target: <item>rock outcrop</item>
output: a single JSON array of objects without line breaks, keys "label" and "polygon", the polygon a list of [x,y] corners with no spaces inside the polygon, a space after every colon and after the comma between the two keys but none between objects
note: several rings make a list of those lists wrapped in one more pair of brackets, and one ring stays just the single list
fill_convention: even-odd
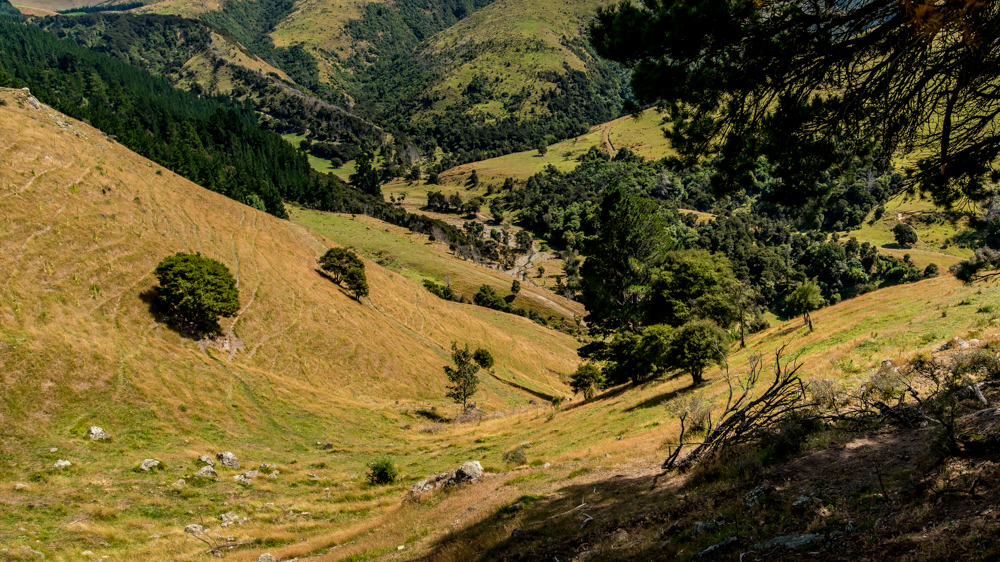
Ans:
[{"label": "rock outcrop", "polygon": [[239,460],[232,452],[225,452],[217,453],[216,458],[223,467],[234,469],[240,469],[240,464]]},{"label": "rock outcrop", "polygon": [[408,493],[404,501],[421,501],[422,498],[438,489],[453,486],[464,483],[473,483],[483,478],[484,472],[479,461],[471,461],[465,463],[457,469],[432,476],[415,484]]},{"label": "rock outcrop", "polygon": [[98,441],[107,440],[111,440],[111,435],[106,432],[101,428],[97,426],[91,426],[87,432],[87,436],[92,440]]}]

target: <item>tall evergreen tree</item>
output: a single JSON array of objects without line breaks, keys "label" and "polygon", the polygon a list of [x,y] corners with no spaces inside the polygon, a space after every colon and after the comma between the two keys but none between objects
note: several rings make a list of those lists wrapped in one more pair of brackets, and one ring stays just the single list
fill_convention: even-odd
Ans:
[{"label": "tall evergreen tree", "polygon": [[600,9],[591,31],[597,53],[632,68],[632,87],[640,104],[657,106],[667,112],[669,138],[684,164],[695,164],[707,155],[720,154],[714,185],[726,192],[746,186],[761,154],[770,160],[781,182],[773,192],[777,201],[791,206],[824,201],[832,182],[816,180],[824,171],[837,175],[854,156],[873,147],[876,163],[885,170],[899,151],[916,154],[916,164],[908,183],[929,193],[937,203],[950,204],[964,197],[980,200],[990,196],[989,184],[1000,155],[1000,131],[992,125],[1000,116],[1000,2],[976,0],[933,2],[889,0],[816,1],[707,0],[628,0]]},{"label": "tall evergreen tree", "polygon": [[628,195],[621,187],[614,186],[606,190],[601,208],[598,238],[581,270],[583,297],[590,313],[587,320],[597,331],[606,333],[621,328],[635,329],[639,326],[646,312],[646,302],[654,269],[661,263],[664,251],[668,246],[664,222],[660,216],[657,204],[651,200]]}]

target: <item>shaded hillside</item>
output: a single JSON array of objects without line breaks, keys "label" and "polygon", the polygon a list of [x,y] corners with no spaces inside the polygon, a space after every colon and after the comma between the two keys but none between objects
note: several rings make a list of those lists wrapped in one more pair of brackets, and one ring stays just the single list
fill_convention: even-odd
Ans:
[{"label": "shaded hillside", "polygon": [[[261,115],[263,126],[282,133],[308,131],[312,139],[354,147],[364,143],[381,144],[383,137],[379,128],[344,108],[339,94],[327,91],[323,100],[310,90],[318,85],[306,58],[302,64],[294,64],[294,53],[267,61],[239,42],[233,34],[195,19],[151,14],[92,14],[72,17],[60,16],[33,19],[32,23],[60,38],[69,39],[82,46],[135,65],[169,81],[177,87],[201,94],[224,95],[241,102],[250,102]],[[289,73],[273,65],[281,64]]]}]

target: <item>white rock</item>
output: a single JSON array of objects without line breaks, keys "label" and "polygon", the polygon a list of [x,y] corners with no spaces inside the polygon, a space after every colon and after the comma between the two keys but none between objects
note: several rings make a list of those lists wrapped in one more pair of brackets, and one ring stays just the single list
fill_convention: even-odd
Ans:
[{"label": "white rock", "polygon": [[201,525],[195,524],[191,524],[185,527],[184,532],[190,534],[200,533],[204,531],[204,527]]},{"label": "white rock", "polygon": [[111,438],[111,435],[107,433],[101,428],[97,426],[92,426],[88,429],[87,436],[92,440],[107,440]]},{"label": "white rock", "polygon": [[53,466],[54,469],[63,469],[72,466],[72,462],[60,459],[55,462]]},{"label": "white rock", "polygon": [[57,448],[54,447],[49,449],[49,452],[52,453],[58,452],[58,448]]},{"label": "white rock", "polygon": [[456,471],[454,477],[456,483],[461,482],[473,482],[479,480],[482,476],[484,471],[479,461],[472,461],[466,462]]},{"label": "white rock", "polygon": [[257,562],[277,562],[277,559],[272,555],[268,553],[267,553],[260,555],[257,560]]},{"label": "white rock", "polygon": [[28,485],[21,483],[16,483],[14,487],[15,492],[16,491],[26,491],[31,489]]},{"label": "white rock", "polygon": [[215,463],[215,461],[209,456],[207,455],[203,455],[199,457],[199,461],[205,464],[210,467],[214,467]]},{"label": "white rock", "polygon": [[240,469],[240,463],[237,457],[231,452],[225,452],[217,453],[216,458],[222,466],[233,469]]},{"label": "white rock", "polygon": [[160,466],[160,461],[153,459],[146,459],[141,462],[139,466],[140,470],[147,472],[152,469]]},{"label": "white rock", "polygon": [[194,474],[195,477],[202,478],[217,478],[218,476],[217,472],[213,468],[209,466],[205,466]]}]

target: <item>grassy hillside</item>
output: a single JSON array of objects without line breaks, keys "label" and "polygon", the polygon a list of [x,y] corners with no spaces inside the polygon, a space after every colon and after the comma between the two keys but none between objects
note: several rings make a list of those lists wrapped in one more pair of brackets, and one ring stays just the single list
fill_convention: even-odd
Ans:
[{"label": "grassy hillside", "polygon": [[424,115],[426,119],[466,102],[470,85],[475,81],[480,84],[480,96],[467,111],[481,113],[494,118],[511,115],[521,117],[550,113],[541,96],[556,86],[545,77],[550,74],[564,74],[568,68],[584,72],[595,57],[586,51],[584,42],[575,43],[603,0],[576,2],[498,0],[435,37],[424,47],[423,56],[446,61],[440,79],[423,94],[436,100]]},{"label": "grassy hillside", "polygon": [[[639,387],[611,389],[591,403],[572,402],[557,410],[527,403],[531,396],[487,375],[479,401],[489,415],[477,423],[437,424],[435,418],[456,412],[441,398],[446,347],[452,339],[490,346],[499,360],[498,377],[541,393],[567,393],[559,379],[577,365],[572,340],[520,318],[442,301],[408,279],[405,266],[395,271],[367,261],[372,299],[359,304],[315,272],[315,259],[331,242],[307,228],[269,216],[199,188],[124,150],[93,129],[43,108],[31,110],[24,92],[4,90],[0,107],[0,280],[0,365],[5,387],[0,408],[4,456],[0,465],[0,546],[20,557],[30,547],[54,559],[79,559],[86,550],[113,561],[151,558],[171,550],[183,558],[201,556],[207,547],[182,531],[190,523],[206,524],[214,535],[245,543],[230,559],[253,560],[262,552],[291,557],[465,560],[527,549],[551,550],[580,534],[581,517],[531,525],[587,501],[593,521],[584,536],[616,545],[612,555],[644,557],[663,546],[664,536],[645,530],[685,492],[683,477],[650,487],[677,423],[670,411],[681,392],[691,391],[718,404],[726,386],[717,368],[707,373],[708,383],[692,390],[687,377],[656,380]],[[770,353],[788,342],[788,356],[799,356],[806,379],[831,379],[839,388],[854,389],[886,358],[902,359],[956,336],[995,339],[1000,295],[945,276],[877,291],[815,312],[813,333],[796,318],[748,338],[748,349],[731,354],[730,369],[741,373],[751,352]],[[227,263],[240,282],[242,310],[224,323],[226,338],[201,344],[182,338],[155,320],[142,296],[153,284],[150,272],[161,256],[179,250],[198,251]],[[221,470],[221,482],[171,484],[194,472],[196,456],[232,449],[249,469],[264,461],[278,463],[278,479],[257,478],[249,488],[232,482],[233,470]],[[480,460],[492,475],[481,484],[434,496],[423,504],[401,504],[402,495],[416,480],[471,459]],[[362,481],[366,462],[388,452],[404,474],[398,484],[375,488]],[[132,470],[145,457],[165,461],[165,471],[147,475]],[[524,466],[507,465],[501,455],[528,441]],[[97,424],[114,435],[109,443],[90,442],[83,432]],[[669,544],[705,546],[715,536],[682,534]],[[249,521],[220,529],[217,516],[232,511]],[[753,520],[749,535],[766,538],[778,528]],[[853,501],[829,505],[834,519],[854,507]],[[326,226],[333,233],[348,230],[350,219],[342,217]],[[508,541],[514,528],[529,529],[526,542]],[[63,472],[49,469],[58,458],[75,463]],[[617,539],[621,521],[627,521],[627,540]],[[872,514],[857,523],[870,528]],[[826,451],[818,440],[810,451]]]},{"label": "grassy hillside", "polygon": [[[859,230],[849,232],[847,236],[855,236],[860,241],[867,241],[879,247],[882,252],[899,257],[909,254],[912,260],[922,268],[933,262],[944,269],[972,256],[973,250],[959,246],[955,239],[966,230],[964,220],[956,224],[949,222],[943,212],[929,201],[915,198],[904,194],[893,198],[884,206],[885,211],[881,218],[875,219],[873,214]],[[901,222],[905,222],[917,230],[919,241],[913,248],[899,248],[891,229]]]},{"label": "grassy hillside", "polygon": [[[115,556],[160,550],[127,529],[148,522],[166,532],[192,506],[212,507],[218,494],[243,494],[237,486],[192,491],[185,509],[171,505],[169,489],[130,473],[134,464],[149,456],[166,461],[171,482],[188,471],[194,451],[232,449],[256,462],[271,458],[290,464],[321,440],[336,444],[323,458],[343,474],[362,473],[373,448],[414,439],[413,454],[431,437],[417,431],[423,417],[413,412],[431,406],[446,415],[454,410],[443,397],[449,343],[455,340],[491,349],[497,359],[496,378],[487,376],[477,401],[490,412],[524,406],[532,396],[500,381],[510,380],[541,394],[566,394],[561,378],[576,367],[575,340],[521,318],[440,300],[403,276],[368,261],[371,298],[359,304],[316,272],[315,259],[331,244],[324,237],[202,189],[120,147],[96,130],[43,107],[33,110],[24,91],[3,90],[0,107],[0,204],[4,218],[0,236],[0,341],[5,390],[0,405],[4,454],[0,470],[4,481],[31,481],[32,488],[70,494],[25,518],[21,499],[0,510],[6,528],[16,521],[46,535],[47,546],[70,558],[104,540]],[[214,342],[190,342],[157,321],[144,298],[155,282],[151,274],[158,260],[176,251],[197,251],[227,263],[240,284],[242,307],[237,317],[222,321],[226,336]],[[75,518],[91,510],[92,500],[120,515],[98,517],[78,528],[61,529],[64,500]],[[82,432],[95,423],[116,436],[105,449],[85,441]],[[438,455],[425,455],[410,471],[417,475],[444,468],[457,459],[449,453],[434,467],[424,464]],[[158,499],[137,509],[131,485],[154,486]],[[58,457],[70,458],[77,467],[65,475],[44,471]],[[109,479],[88,492],[76,487],[76,477],[97,478]],[[262,489],[298,485],[297,468],[291,465],[288,479]],[[259,497],[260,488],[244,494],[246,499]],[[198,544],[182,544],[185,551],[198,550]],[[0,488],[7,502],[11,487]],[[3,534],[0,543],[18,540]]]},{"label": "grassy hillside", "polygon": [[[365,216],[350,216],[293,208],[289,218],[294,222],[306,226],[341,245],[359,249],[368,257],[419,283],[426,279],[439,283],[449,283],[454,290],[470,299],[483,283],[494,287],[500,295],[509,295],[509,289],[515,277],[510,274],[460,259],[443,244],[429,241],[427,236]],[[532,278],[522,283],[522,290],[512,302],[514,306],[537,311],[545,318],[556,317],[572,327],[575,317],[582,317],[587,313],[581,304],[534,286],[539,279]],[[545,261],[546,268],[555,274],[559,268]]]},{"label": "grassy hillside", "polygon": [[[671,155],[671,148],[661,129],[661,117],[652,110],[648,110],[637,119],[630,116],[625,116],[591,127],[588,133],[547,146],[546,154],[541,154],[535,149],[456,166],[439,174],[441,185],[448,187],[463,186],[469,173],[475,169],[482,183],[503,182],[508,176],[520,182],[551,165],[563,172],[574,170],[578,164],[577,158],[594,146],[610,154],[626,148],[648,159],[659,159]],[[440,190],[441,186],[427,186],[431,190]]]},{"label": "grassy hillside", "polygon": [[55,11],[64,10],[81,6],[97,4],[97,1],[78,0],[20,0],[14,4],[16,5],[48,11]]}]

